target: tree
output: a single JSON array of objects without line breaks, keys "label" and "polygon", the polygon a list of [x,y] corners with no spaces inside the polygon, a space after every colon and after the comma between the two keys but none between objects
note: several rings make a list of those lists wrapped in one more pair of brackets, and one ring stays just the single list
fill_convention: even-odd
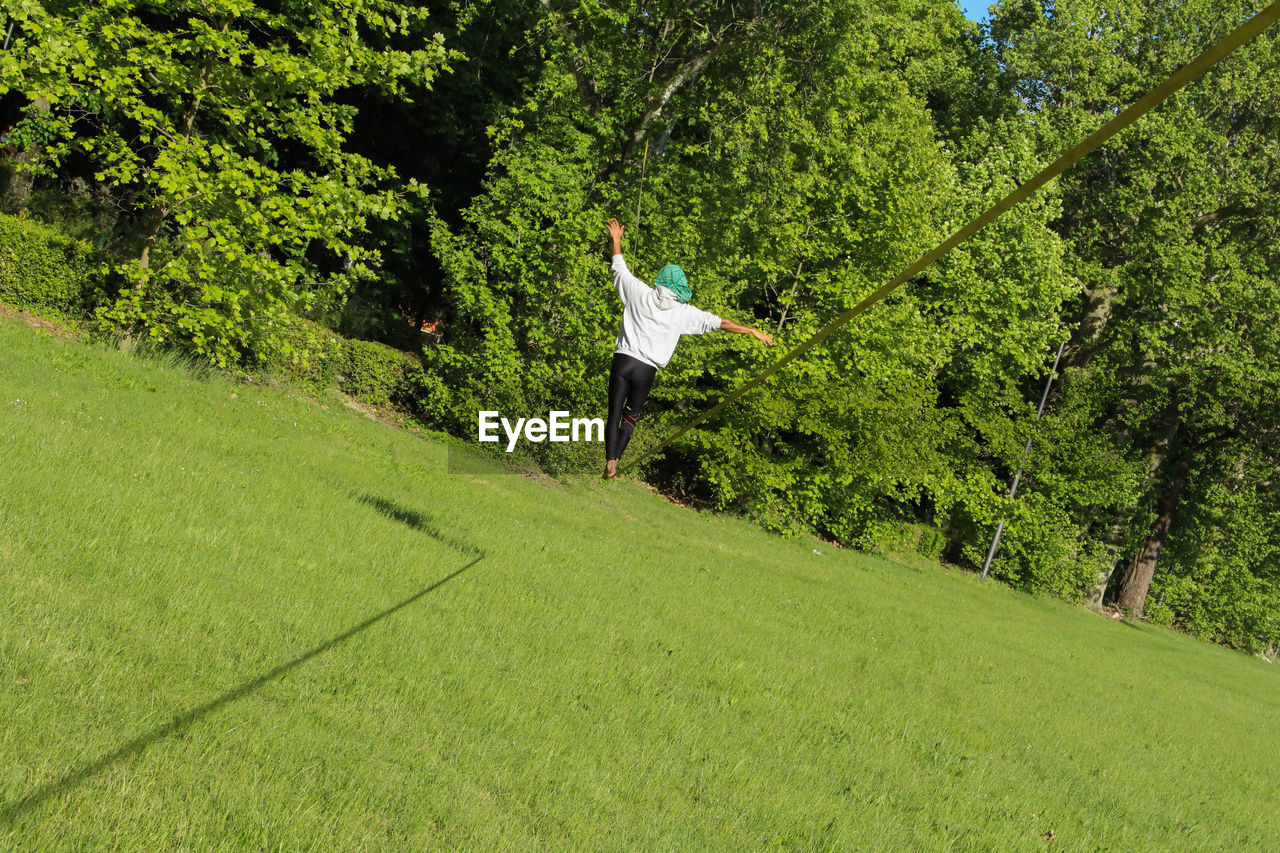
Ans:
[{"label": "tree", "polygon": [[402,209],[404,188],[394,185],[392,172],[344,149],[355,112],[336,97],[351,86],[374,85],[401,95],[409,82],[425,86],[447,60],[440,39],[423,39],[421,10],[386,0],[269,4],[250,0],[69,2],[45,5],[29,1],[10,4],[18,35],[0,67],[0,92],[17,91],[34,103],[47,99],[50,111],[28,110],[14,137],[43,142],[43,171],[80,170],[108,190],[121,215],[111,246],[124,287],[104,315],[164,343],[180,343],[221,364],[289,348],[279,331],[287,313],[324,306],[369,274],[376,259],[361,237],[369,219],[395,218]]},{"label": "tree", "polygon": [[[1176,539],[1187,496],[1206,493],[1192,484],[1212,482],[1208,467],[1242,453],[1248,471],[1260,470],[1245,437],[1274,432],[1277,412],[1265,402],[1276,393],[1280,347],[1275,320],[1280,314],[1280,254],[1273,249],[1280,231],[1280,165],[1275,142],[1280,124],[1276,34],[1273,30],[1241,49],[1169,102],[1063,177],[1063,215],[1057,227],[1070,246],[1073,271],[1084,284],[1064,393],[1087,393],[1095,422],[1145,474],[1132,500],[1093,505],[1093,536],[1129,554],[1116,591],[1116,603],[1141,616],[1165,551]],[[1256,4],[1213,2],[1159,3],[1064,0],[1050,7],[1032,3],[1004,3],[993,24],[1003,67],[1034,112],[1047,150],[1061,148],[1109,118],[1256,10]]]},{"label": "tree", "polygon": [[[454,390],[455,429],[466,429],[477,408],[600,407],[617,310],[600,255],[601,222],[619,213],[629,227],[628,258],[643,277],[671,259],[693,274],[698,304],[733,318],[772,325],[782,347],[793,344],[914,259],[919,253],[1030,172],[1033,151],[1010,126],[975,133],[961,156],[941,144],[929,100],[957,99],[965,78],[941,52],[959,55],[963,29],[958,11],[916,3],[886,12],[843,3],[774,5],[767,16],[730,17],[731,7],[608,10],[589,4],[567,17],[555,7],[539,33],[548,60],[527,104],[503,121],[486,190],[466,212],[462,229],[439,228],[436,241],[454,314],[444,345],[429,355]],[[961,504],[989,517],[999,504],[997,472],[1023,444],[1012,428],[1035,410],[1019,392],[1026,375],[1039,375],[1051,342],[1061,334],[1055,312],[1073,285],[1062,273],[1058,241],[1044,225],[1057,208],[1050,195],[1026,207],[815,352],[778,382],[677,444],[651,474],[672,487],[678,478],[708,501],[747,512],[776,529],[813,529],[849,542],[871,543],[886,525],[922,517],[942,521]],[[764,366],[766,355],[737,340],[688,340],[665,371],[637,448]]]},{"label": "tree", "polygon": [[515,0],[489,0],[461,5],[449,2],[429,2],[430,22],[461,57],[451,59],[449,73],[438,74],[428,86],[409,86],[408,98],[370,86],[351,91],[349,100],[358,110],[349,148],[378,164],[393,167],[401,180],[414,179],[430,193],[408,198],[409,209],[398,220],[370,222],[370,238],[383,257],[377,275],[359,284],[335,325],[345,334],[375,338],[403,348],[417,348],[423,339],[406,323],[449,326],[448,303],[441,284],[442,274],[429,240],[433,214],[455,227],[461,224],[460,214],[480,192],[495,145],[489,130],[523,99],[541,61],[529,42],[529,32],[543,11],[541,5]]}]

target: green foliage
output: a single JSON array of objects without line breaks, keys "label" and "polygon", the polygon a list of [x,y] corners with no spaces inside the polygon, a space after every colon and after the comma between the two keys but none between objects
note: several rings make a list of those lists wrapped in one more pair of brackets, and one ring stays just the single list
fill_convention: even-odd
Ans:
[{"label": "green foliage", "polygon": [[347,341],[327,328],[302,317],[290,317],[283,334],[289,356],[280,358],[268,365],[291,378],[322,387],[336,384],[340,372],[346,363]]},{"label": "green foliage", "polygon": [[1164,566],[1153,582],[1151,598],[1156,602],[1158,617],[1202,637],[1255,654],[1280,646],[1280,518],[1273,465],[1256,457],[1218,458],[1218,464],[1199,472],[1188,486],[1187,505],[1177,539],[1173,541]]},{"label": "green foliage", "polygon": [[872,544],[870,549],[881,553],[896,555],[914,553],[932,559],[940,559],[946,546],[946,538],[943,532],[935,527],[906,522],[886,522],[872,523],[864,535],[864,539]]},{"label": "green foliage", "polygon": [[[219,364],[258,361],[308,383],[335,384],[371,405],[399,405],[427,423],[470,438],[480,409],[527,416],[557,408],[600,417],[619,306],[608,279],[602,222],[616,215],[628,228],[623,252],[642,280],[670,262],[686,268],[698,307],[769,331],[784,351],[842,312],[1141,95],[1259,5],[1245,0],[1008,0],[981,33],[950,4],[924,0],[776,4],[489,2],[426,10],[389,0],[290,2],[25,1],[12,5],[13,45],[0,55],[0,88],[20,111],[10,167],[40,177],[22,196],[38,214],[104,243],[123,288],[98,314],[159,345],[177,344]],[[1269,545],[1280,500],[1270,485],[1280,464],[1280,188],[1278,36],[1271,31],[1238,53],[711,422],[685,436],[642,472],[655,484],[793,536],[810,532],[856,547],[941,554],[976,567],[999,520],[1008,522],[994,574],[1019,588],[1076,599],[1118,565],[1128,585],[1139,549],[1161,537],[1160,567],[1151,562],[1151,617],[1245,649],[1274,644],[1278,579]],[[685,341],[660,377],[630,453],[639,454],[778,356],[748,339],[715,334]],[[417,349],[407,318],[435,329],[421,363],[379,345],[346,341],[297,317],[326,318],[345,332]],[[557,475],[598,465],[598,448],[533,446],[535,462]],[[1064,365],[1043,421],[1033,417],[1051,354],[1068,339]],[[68,301],[67,277],[25,283]],[[455,59],[459,70],[440,92],[430,87]],[[1004,497],[1022,465],[1018,498]]]},{"label": "green foliage", "polygon": [[[1005,581],[1018,588],[1071,600],[1076,598],[1106,567],[1110,553],[1087,538],[1085,529],[1076,522],[1046,490],[1031,489],[1009,505],[1007,522],[991,572],[992,576]],[[968,559],[981,566],[990,540],[975,539],[969,546]]]},{"label": "green foliage", "polygon": [[288,313],[326,307],[372,271],[377,257],[360,239],[369,219],[396,218],[412,185],[394,184],[394,173],[343,149],[355,115],[338,95],[351,87],[376,86],[391,94],[402,93],[407,82],[426,85],[447,55],[439,41],[421,35],[425,10],[383,0],[349,0],[341,3],[259,4],[245,0],[222,0],[214,4],[136,0],[49,5],[26,1],[12,10],[18,36],[0,60],[0,92],[15,92],[48,109],[30,109],[10,134],[18,146],[40,146],[42,172],[85,162],[92,164],[92,180],[109,192],[126,213],[112,246],[126,288],[103,316],[144,331],[156,342],[180,344],[224,366],[247,357],[287,356]]},{"label": "green foliage", "polygon": [[0,215],[0,301],[22,308],[76,316],[83,315],[102,295],[100,260],[87,244],[73,239],[37,222]]},{"label": "green foliage", "polygon": [[409,372],[420,366],[418,360],[412,356],[379,343],[356,340],[346,340],[337,376],[339,387],[345,392],[368,404],[378,406],[387,405],[404,393]]},{"label": "green foliage", "polygon": [[[1228,571],[1197,526],[1217,509],[1202,485],[1242,463],[1246,481],[1233,487],[1249,492],[1275,476],[1280,419],[1272,402],[1280,392],[1280,258],[1273,248],[1280,236],[1279,175],[1276,142],[1280,69],[1274,61],[1280,38],[1273,27],[1063,176],[1061,231],[1068,245],[1067,261],[1083,288],[1062,397],[1055,401],[1058,443],[1079,447],[1044,469],[1046,489],[1095,546],[1114,549],[1129,581],[1140,570],[1129,558],[1156,535],[1157,506],[1164,506],[1168,552],[1179,556],[1145,565],[1161,617],[1206,635],[1246,645],[1240,625],[1228,629],[1220,615],[1238,603],[1241,615],[1274,600],[1275,579],[1264,571],[1266,549],[1254,547]],[[1202,0],[1177,4],[1067,0],[1055,4],[1002,3],[991,27],[1005,78],[1035,113],[1035,128],[1046,153],[1063,149],[1100,125],[1257,9],[1259,4]],[[1232,522],[1247,531],[1280,509],[1273,493],[1266,497]],[[1248,616],[1259,642],[1266,642],[1265,620]],[[1189,578],[1203,595],[1204,607],[1191,605]],[[1139,613],[1144,603],[1136,592],[1124,605]],[[1188,540],[1205,546],[1189,551]]]},{"label": "green foliage", "polygon": [[420,365],[408,369],[405,373],[399,402],[413,415],[421,421],[428,424],[440,424],[449,421],[449,390],[438,373]]},{"label": "green foliage", "polygon": [[396,403],[427,421],[435,410],[432,400],[439,387],[438,378],[424,370],[418,357],[379,343],[345,338],[318,324],[302,318],[292,317],[286,339],[290,355],[266,365],[285,376],[309,385],[324,387],[332,386],[371,406],[384,407]]}]

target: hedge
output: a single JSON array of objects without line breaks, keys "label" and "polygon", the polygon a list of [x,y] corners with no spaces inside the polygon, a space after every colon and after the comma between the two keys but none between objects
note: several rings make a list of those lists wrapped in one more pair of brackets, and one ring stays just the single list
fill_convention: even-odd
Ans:
[{"label": "hedge", "polygon": [[0,215],[0,300],[15,307],[38,311],[50,311],[73,316],[86,314],[96,300],[100,290],[99,275],[93,251],[88,244],[71,238],[39,222]]},{"label": "hedge", "polygon": [[335,385],[344,392],[369,405],[382,406],[396,404],[417,414],[422,407],[414,403],[431,384],[418,357],[379,343],[345,338],[321,325],[299,317],[293,317],[285,334],[287,359],[270,366],[295,379],[323,386]]},{"label": "hedge", "polygon": [[420,362],[413,356],[380,343],[358,340],[345,340],[345,359],[339,370],[338,384],[343,391],[364,402],[373,405],[386,405],[404,398],[409,374],[420,367]]},{"label": "hedge", "polygon": [[876,524],[872,523],[867,536],[867,544],[870,549],[882,553],[902,554],[912,552],[934,560],[940,559],[946,547],[946,538],[942,531],[932,526],[902,521],[887,521]]},{"label": "hedge", "polygon": [[283,355],[269,362],[269,368],[280,372],[294,379],[323,386],[336,384],[339,371],[345,363],[345,348],[347,341],[336,333],[321,325],[297,316],[290,316],[284,334],[285,346],[281,348]]}]

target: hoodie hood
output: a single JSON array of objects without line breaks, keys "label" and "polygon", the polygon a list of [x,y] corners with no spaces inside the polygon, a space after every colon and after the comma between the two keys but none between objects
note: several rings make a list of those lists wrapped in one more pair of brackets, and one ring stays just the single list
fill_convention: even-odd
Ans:
[{"label": "hoodie hood", "polygon": [[680,266],[674,265],[666,265],[659,273],[655,281],[658,287],[665,288],[674,295],[677,300],[682,303],[688,302],[692,294],[686,275]]},{"label": "hoodie hood", "polygon": [[656,289],[658,307],[663,310],[669,310],[673,308],[681,302],[677,295],[667,287],[657,284]]}]

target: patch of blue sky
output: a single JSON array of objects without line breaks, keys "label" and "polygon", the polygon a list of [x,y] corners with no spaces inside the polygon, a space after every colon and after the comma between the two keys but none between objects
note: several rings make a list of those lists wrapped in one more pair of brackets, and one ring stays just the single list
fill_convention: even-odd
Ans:
[{"label": "patch of blue sky", "polygon": [[962,13],[970,20],[976,22],[982,22],[988,17],[987,8],[995,0],[958,0]]}]

